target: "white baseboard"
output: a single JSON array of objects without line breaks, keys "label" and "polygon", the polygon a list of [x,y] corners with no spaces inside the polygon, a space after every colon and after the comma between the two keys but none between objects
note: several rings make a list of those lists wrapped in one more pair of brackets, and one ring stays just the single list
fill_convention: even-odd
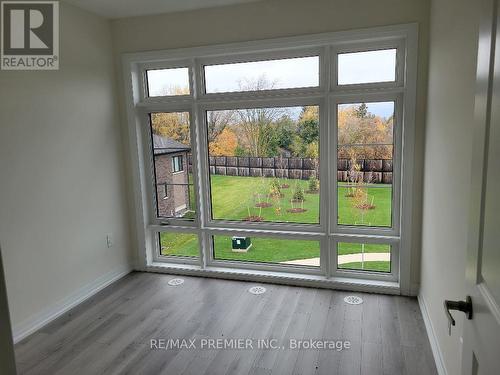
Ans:
[{"label": "white baseboard", "polygon": [[444,362],[443,357],[437,338],[432,322],[430,318],[428,310],[427,305],[423,296],[420,293],[417,297],[419,305],[422,315],[431,347],[431,348],[436,365],[437,371],[439,375],[447,375],[447,371]]},{"label": "white baseboard", "polygon": [[16,343],[38,330],[82,302],[91,297],[103,289],[129,273],[134,269],[131,265],[126,265],[115,269],[108,273],[101,276],[63,299],[26,319],[22,322],[13,326],[13,341]]}]

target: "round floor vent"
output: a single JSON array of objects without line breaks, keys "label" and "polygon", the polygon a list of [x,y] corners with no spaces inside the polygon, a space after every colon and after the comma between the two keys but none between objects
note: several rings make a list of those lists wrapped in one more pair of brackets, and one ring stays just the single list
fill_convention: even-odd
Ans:
[{"label": "round floor vent", "polygon": [[184,283],[184,279],[179,278],[176,278],[172,279],[168,281],[168,285],[172,286],[176,286],[180,285]]},{"label": "round floor vent", "polygon": [[363,303],[363,299],[362,298],[358,296],[350,295],[351,296],[347,296],[344,298],[344,302],[351,305],[358,305]]},{"label": "round floor vent", "polygon": [[251,287],[248,291],[252,294],[257,295],[262,294],[266,292],[266,288],[261,286],[253,286],[255,287]]}]

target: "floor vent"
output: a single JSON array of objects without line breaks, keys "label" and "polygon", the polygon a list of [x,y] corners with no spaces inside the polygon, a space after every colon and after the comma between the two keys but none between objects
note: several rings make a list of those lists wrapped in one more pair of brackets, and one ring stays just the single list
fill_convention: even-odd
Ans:
[{"label": "floor vent", "polygon": [[180,278],[176,278],[172,279],[168,281],[168,285],[172,286],[176,286],[180,285],[184,283],[184,279]]},{"label": "floor vent", "polygon": [[266,288],[261,286],[256,286],[252,287],[248,290],[249,292],[250,293],[256,295],[262,294],[266,292]]},{"label": "floor vent", "polygon": [[344,298],[344,302],[351,305],[358,305],[363,303],[363,299],[362,298],[358,296],[350,295],[351,296],[347,296]]}]

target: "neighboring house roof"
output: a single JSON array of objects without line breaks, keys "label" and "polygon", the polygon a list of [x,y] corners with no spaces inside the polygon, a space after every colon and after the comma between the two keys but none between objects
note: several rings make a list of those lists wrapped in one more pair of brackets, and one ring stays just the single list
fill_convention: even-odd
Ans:
[{"label": "neighboring house roof", "polygon": [[153,134],[153,138],[154,154],[156,155],[171,154],[171,153],[186,152],[190,151],[192,149],[190,147],[183,144],[170,138]]}]

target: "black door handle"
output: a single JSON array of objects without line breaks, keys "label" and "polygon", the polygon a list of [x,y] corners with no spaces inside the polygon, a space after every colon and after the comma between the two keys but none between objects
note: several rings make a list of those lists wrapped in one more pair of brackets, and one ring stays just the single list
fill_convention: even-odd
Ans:
[{"label": "black door handle", "polygon": [[444,300],[444,307],[448,320],[449,333],[451,336],[451,326],[455,326],[456,324],[455,320],[451,314],[450,310],[456,310],[461,311],[465,313],[468,320],[472,319],[473,315],[473,310],[471,297],[467,296],[465,301],[456,301]]}]

